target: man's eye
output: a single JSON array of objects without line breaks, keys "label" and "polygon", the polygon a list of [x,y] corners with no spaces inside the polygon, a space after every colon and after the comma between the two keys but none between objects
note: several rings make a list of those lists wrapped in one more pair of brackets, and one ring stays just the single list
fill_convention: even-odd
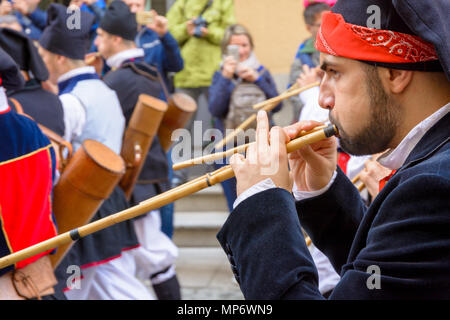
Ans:
[{"label": "man's eye", "polygon": [[335,70],[330,68],[330,69],[327,70],[327,72],[330,76],[335,77],[339,76],[340,75],[338,71]]}]

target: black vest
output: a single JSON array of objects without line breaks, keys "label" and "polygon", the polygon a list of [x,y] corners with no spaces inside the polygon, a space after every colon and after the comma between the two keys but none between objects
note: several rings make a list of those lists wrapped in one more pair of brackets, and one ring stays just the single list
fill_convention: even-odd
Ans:
[{"label": "black vest", "polygon": [[[126,120],[127,126],[135,107],[139,96],[144,93],[159,99],[163,98],[163,90],[161,84],[160,76],[156,68],[149,65],[144,62],[130,63],[126,63],[116,70],[111,71],[106,74],[103,80],[110,88],[116,91]],[[168,163],[166,154],[160,144],[157,136],[155,136],[138,180],[139,184],[148,184],[157,183],[161,185],[166,185],[168,180]],[[164,192],[166,188],[161,188],[160,192]]]}]

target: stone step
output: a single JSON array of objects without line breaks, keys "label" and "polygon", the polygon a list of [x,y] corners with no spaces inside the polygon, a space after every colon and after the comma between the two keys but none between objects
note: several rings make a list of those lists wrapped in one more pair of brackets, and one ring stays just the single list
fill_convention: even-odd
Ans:
[{"label": "stone step", "polygon": [[225,253],[221,248],[202,248],[195,247],[191,248],[179,248],[179,255],[176,264],[177,275],[180,283],[183,300],[244,300],[243,295],[232,273],[231,268]]},{"label": "stone step", "polygon": [[178,200],[175,203],[175,212],[202,212],[217,211],[228,212],[228,208],[226,199],[223,193],[222,187],[219,185],[215,185],[188,196]]},{"label": "stone step", "polygon": [[174,229],[173,242],[179,247],[218,247],[220,246],[216,238],[216,235],[225,222],[228,216],[228,212],[219,211],[197,212],[184,212],[176,211],[174,215]]}]

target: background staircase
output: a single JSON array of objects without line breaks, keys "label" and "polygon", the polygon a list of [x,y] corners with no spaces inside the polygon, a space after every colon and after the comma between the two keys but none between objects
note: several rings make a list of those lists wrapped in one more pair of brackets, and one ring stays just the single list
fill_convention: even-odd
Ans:
[{"label": "background staircase", "polygon": [[216,235],[226,220],[229,213],[225,197],[220,185],[215,185],[175,202],[174,225],[174,234],[173,239],[179,250],[179,257],[177,261],[177,272],[182,290],[182,298],[192,300],[238,300],[244,298],[233,275],[227,258],[218,241]]}]

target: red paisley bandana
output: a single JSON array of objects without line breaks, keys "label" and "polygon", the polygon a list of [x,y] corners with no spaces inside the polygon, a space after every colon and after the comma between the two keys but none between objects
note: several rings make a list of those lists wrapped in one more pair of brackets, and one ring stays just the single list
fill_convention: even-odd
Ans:
[{"label": "red paisley bandana", "polygon": [[346,23],[341,15],[330,12],[325,12],[322,17],[322,24],[317,36],[316,45],[317,50],[332,55],[358,60],[388,63],[414,63],[438,60],[437,54],[433,45],[416,36],[387,30],[374,29]]}]

